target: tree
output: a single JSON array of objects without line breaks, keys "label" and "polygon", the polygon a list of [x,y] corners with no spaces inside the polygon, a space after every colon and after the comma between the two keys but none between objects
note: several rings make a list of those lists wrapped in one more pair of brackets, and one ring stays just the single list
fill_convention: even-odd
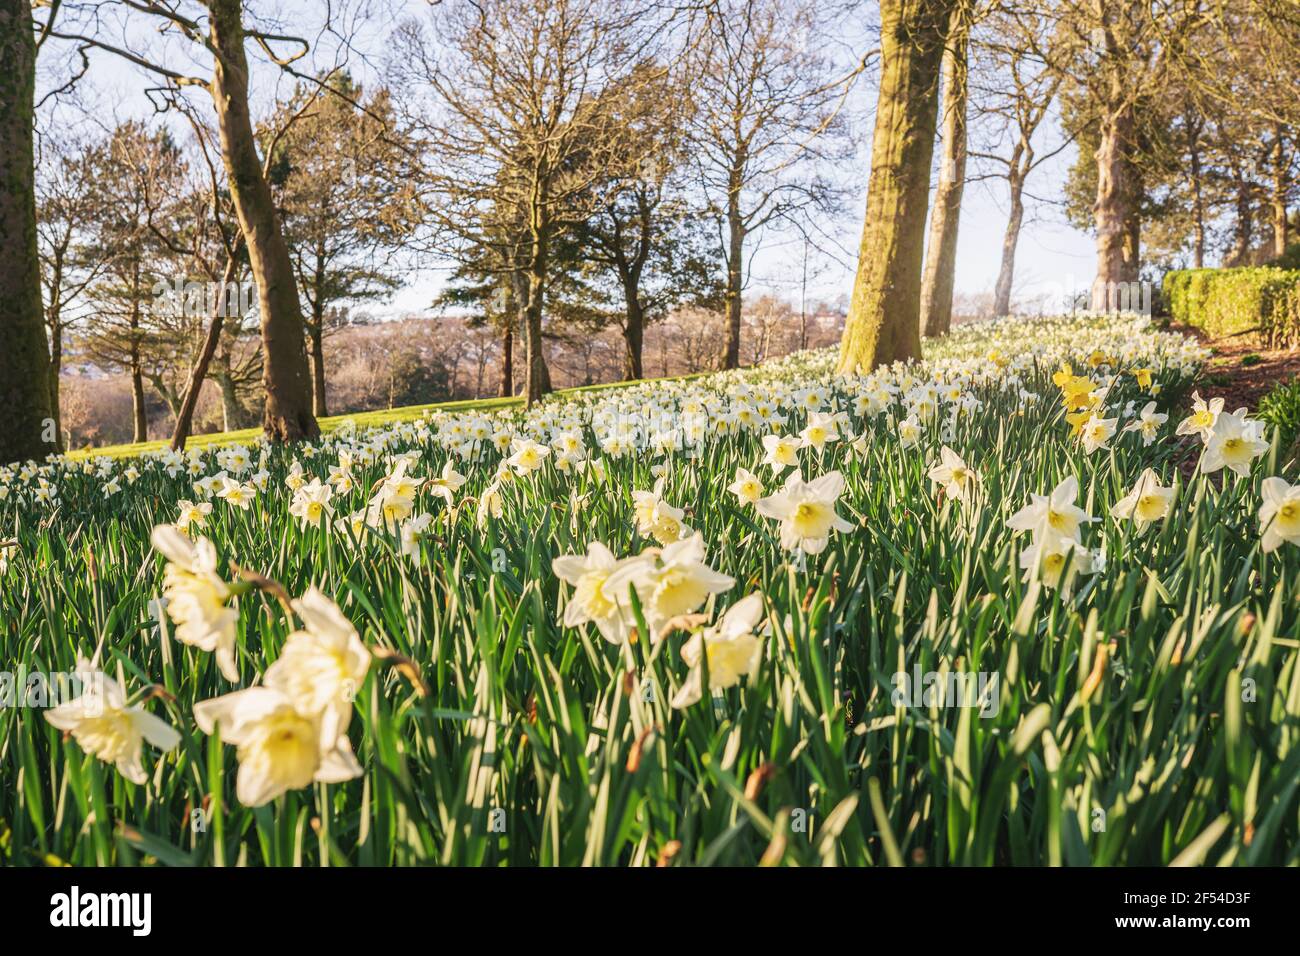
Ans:
[{"label": "tree", "polygon": [[1143,190],[1138,159],[1142,141],[1143,105],[1158,102],[1173,75],[1187,62],[1187,49],[1209,12],[1202,4],[1129,0],[1057,0],[1049,9],[1055,23],[1050,44],[1038,51],[1064,80],[1075,115],[1069,123],[1077,135],[1088,133],[1091,159],[1095,185],[1091,214],[1098,252],[1096,272],[1090,294],[1090,307],[1101,312],[1116,307],[1116,291],[1139,281]]},{"label": "tree", "polygon": [[[183,5],[153,0],[133,0],[119,26],[121,41],[106,35],[110,21],[98,16],[94,6],[83,10],[81,24],[65,28],[53,26],[58,4],[52,5],[42,30],[51,37],[77,44],[80,50],[103,49],[153,73],[164,84],[152,92],[171,101],[193,86],[207,89],[216,114],[222,157],[259,297],[265,396],[263,427],[269,440],[286,441],[317,437],[320,431],[312,411],[311,385],[304,343],[304,328],[293,267],[258,149],[249,108],[249,62],[244,45],[253,40],[276,65],[309,82],[290,65],[308,53],[311,44],[300,38],[280,35],[246,25],[243,0],[196,0],[194,15],[181,12]],[[208,78],[190,75],[129,49],[135,36],[130,28],[143,20],[162,25],[169,34],[184,36],[211,58],[212,72]],[[293,51],[285,54],[274,52],[279,44]]]},{"label": "tree", "polygon": [[[588,217],[587,202],[594,184],[603,181],[620,155],[610,131],[609,100],[601,94],[654,62],[650,47],[654,23],[639,7],[606,0],[492,0],[483,3],[446,5],[432,12],[428,31],[409,20],[399,30],[400,75],[417,99],[405,112],[431,158],[426,181],[437,202],[439,228],[454,242],[454,254],[521,277],[511,288],[526,342],[526,400],[532,404],[551,388],[543,350],[543,322],[553,252],[562,233]],[[431,103],[417,98],[422,90],[432,94]]]},{"label": "tree", "polygon": [[927,338],[947,334],[951,325],[957,244],[961,204],[966,175],[967,150],[968,58],[970,22],[973,17],[970,0],[960,0],[953,9],[948,27],[946,47],[943,56],[943,124],[939,179],[931,214],[930,233],[923,274],[920,303],[922,332]]},{"label": "tree", "polygon": [[881,46],[882,61],[865,220],[853,293],[841,344],[837,371],[844,373],[920,357],[920,284],[931,164],[936,127],[940,65],[945,45],[945,35],[957,0],[882,0]]},{"label": "tree", "polygon": [[[145,394],[146,368],[155,349],[171,350],[176,337],[156,334],[153,305],[161,290],[169,287],[173,264],[150,227],[156,220],[173,219],[186,169],[179,149],[166,130],[150,130],[131,120],[117,127],[105,142],[94,147],[87,156],[94,180],[94,245],[103,262],[102,275],[86,291],[95,308],[83,346],[102,364],[124,368],[131,380],[133,404],[133,441],[142,442],[149,438]],[[164,367],[171,362],[165,357],[158,364]]]},{"label": "tree", "polygon": [[[269,168],[301,294],[304,298],[315,416],[327,415],[323,342],[327,316],[337,304],[384,298],[398,286],[398,275],[383,254],[396,247],[413,226],[416,219],[404,149],[396,143],[387,91],[380,90],[369,96],[344,72],[327,79],[323,88],[341,95],[327,95],[322,88],[303,85],[266,125],[272,130],[284,126]],[[351,102],[362,102],[364,110],[353,109]]]},{"label": "tree", "polygon": [[746,247],[751,237],[770,224],[811,208],[829,214],[838,206],[839,191],[815,172],[816,165],[844,158],[848,140],[838,111],[851,81],[863,67],[845,76],[837,73],[834,61],[814,45],[820,9],[809,0],[711,0],[706,7],[702,37],[698,40],[690,75],[692,107],[688,115],[689,142],[699,184],[719,219],[721,252],[726,271],[727,338],[721,366],[730,369],[739,365],[742,297],[748,274]]},{"label": "tree", "polygon": [[37,179],[37,232],[50,359],[49,372],[50,405],[59,438],[58,449],[63,451],[61,413],[60,382],[66,333],[77,327],[84,314],[86,288],[99,276],[105,262],[92,243],[89,233],[96,211],[95,193],[96,179],[87,144],[49,139],[50,160],[41,165]]},{"label": "tree", "polygon": [[57,439],[49,386],[49,359],[45,339],[36,221],[33,129],[36,51],[29,0],[0,0],[0,103],[0,246],[5,252],[0,258],[0,406],[5,409],[6,422],[0,430],[0,463],[40,458],[55,448],[46,442]]},{"label": "tree", "polygon": [[[1068,136],[1042,153],[1034,140],[1054,102],[1062,79],[1033,51],[1049,42],[1043,33],[1051,27],[1050,21],[1032,9],[997,10],[976,40],[977,60],[973,87],[974,109],[993,141],[984,148],[971,150],[969,155],[978,165],[995,171],[975,177],[993,176],[1007,183],[1008,211],[991,312],[998,317],[1010,313],[1017,251],[1026,210],[1025,197],[1027,182],[1033,171],[1065,150],[1074,139]],[[1002,146],[1008,139],[1012,145],[1008,154]]]}]

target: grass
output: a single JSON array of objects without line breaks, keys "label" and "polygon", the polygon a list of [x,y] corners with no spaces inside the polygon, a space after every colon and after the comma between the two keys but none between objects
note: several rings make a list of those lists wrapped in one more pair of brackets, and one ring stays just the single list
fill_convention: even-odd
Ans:
[{"label": "grass", "polygon": [[[1119,349],[1128,331],[1044,325],[956,333],[934,362],[983,405],[903,449],[888,416],[849,416],[866,438],[799,452],[805,475],[843,472],[839,512],[854,526],[815,556],[784,551],[771,523],[725,490],[742,465],[774,487],[757,433],[708,428],[693,454],[605,456],[604,474],[544,468],[502,485],[502,517],[476,522],[477,504],[497,471],[493,451],[477,463],[454,456],[446,431],[403,425],[384,433],[387,449],[418,452],[418,474],[435,475],[449,459],[470,478],[451,507],[423,493],[417,509],[434,515],[413,562],[393,536],[306,527],[291,516],[284,481],[294,460],[324,477],[338,445],[307,459],[291,448],[270,453],[268,489],[247,512],[215,502],[206,532],[222,558],[277,580],[294,596],[313,583],[334,598],[377,656],[357,694],[349,734],[364,773],[352,781],[295,789],[258,809],[235,798],[236,749],[194,727],[194,703],[252,684],[280,654],[291,626],[276,599],[253,590],[239,599],[237,686],[220,676],[212,655],[179,643],[151,609],[162,588],[162,560],[149,551],[149,531],[194,490],[149,461],[137,483],[108,498],[95,468],[57,466],[58,507],[36,504],[25,491],[0,503],[0,526],[19,543],[0,582],[0,651],[16,675],[72,671],[76,654],[95,652],[135,699],[182,732],[179,747],[165,756],[146,746],[147,783],[135,785],[52,728],[35,708],[0,709],[0,861],[9,864],[597,865],[1294,864],[1300,861],[1300,549],[1261,554],[1256,518],[1261,476],[1276,473],[1276,445],[1251,476],[1178,476],[1188,446],[1174,435],[1175,413],[1150,448],[1130,433],[1090,456],[1071,437],[1049,375],[1062,355]],[[655,544],[635,530],[631,494],[656,482],[707,543],[709,565],[737,580],[710,607],[714,616],[755,589],[763,592],[762,659],[753,675],[682,710],[668,704],[690,671],[680,655],[687,633],[610,645],[593,628],[559,623],[570,591],[552,574],[551,561],[601,540],[621,557]],[[1108,553],[1104,571],[1078,576],[1071,594],[1024,577],[1019,560],[1028,542],[1005,525],[1011,512],[1075,474],[1083,507],[1101,519],[1084,527],[1084,545]],[[626,415],[679,407],[692,395],[728,403],[738,384],[786,395],[829,384],[824,360],[801,358],[750,374],[608,393]],[[996,674],[996,713],[894,695],[897,674]],[[1172,515],[1140,534],[1107,514],[1148,466],[1179,490]],[[977,508],[938,497],[926,473],[946,443],[982,475]],[[1171,411],[1192,379],[1132,332],[1134,360],[1158,366],[1162,409]],[[388,468],[382,454],[356,467],[357,490],[335,502],[339,515],[359,509]],[[849,410],[859,386],[841,382],[830,391],[835,406]],[[1027,357],[1009,368],[975,356],[1019,351]],[[1113,399],[1146,401],[1123,375]],[[1022,402],[1019,385],[1044,398]]]}]

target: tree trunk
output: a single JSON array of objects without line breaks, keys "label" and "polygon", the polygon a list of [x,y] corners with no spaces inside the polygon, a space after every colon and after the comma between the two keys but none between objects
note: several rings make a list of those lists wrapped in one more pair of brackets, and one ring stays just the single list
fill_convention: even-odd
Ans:
[{"label": "tree trunk", "polygon": [[1282,128],[1276,126],[1273,162],[1273,189],[1271,198],[1273,242],[1273,256],[1282,256],[1286,251],[1288,240],[1287,204],[1288,174]]},{"label": "tree trunk", "polygon": [[1129,180],[1131,170],[1128,157],[1132,142],[1133,124],[1132,106],[1126,105],[1104,114],[1101,125],[1099,142],[1095,152],[1097,172],[1097,191],[1094,206],[1094,221],[1097,238],[1097,271],[1091,291],[1090,306],[1094,311],[1109,311],[1124,287],[1138,280],[1136,260],[1130,258],[1133,190]]},{"label": "tree trunk", "polygon": [[234,279],[238,254],[242,247],[242,241],[234,246],[234,253],[228,257],[220,287],[216,296],[208,330],[199,354],[193,366],[176,419],[170,445],[173,451],[183,450],[191,432],[193,417],[202,386],[213,358],[218,348],[227,310],[238,307],[231,305],[232,285]]},{"label": "tree trunk", "polygon": [[61,452],[65,450],[62,432],[61,407],[61,383],[60,379],[63,347],[63,333],[61,319],[56,319],[50,326],[49,332],[50,346],[49,385],[49,396],[51,415],[54,421],[56,437],[56,451]]},{"label": "tree trunk", "polygon": [[733,167],[729,179],[728,206],[727,214],[728,234],[727,283],[725,296],[727,329],[727,338],[722,367],[726,369],[739,368],[742,308],[743,254],[745,231],[740,206],[744,152]]},{"label": "tree trunk", "polygon": [[0,464],[29,459],[42,459],[55,449],[58,436],[52,415],[48,349],[45,336],[36,228],[33,139],[35,53],[29,0],[0,0],[0,113],[0,251],[0,392],[0,406],[5,418],[0,430]]},{"label": "tree trunk", "polygon": [[264,177],[249,114],[248,95],[248,67],[244,47],[241,0],[209,0],[211,41],[216,53],[211,91],[216,109],[224,159],[233,201],[248,250],[253,277],[258,289],[263,353],[263,382],[266,394],[263,426],[268,439],[279,442],[319,437],[319,428],[312,411],[311,379],[304,344],[303,320],[292,265],[268,183]]},{"label": "tree trunk", "polygon": [[942,149],[939,180],[932,214],[929,242],[921,293],[921,327],[925,336],[934,337],[947,334],[951,327],[952,310],[960,210],[964,185],[967,151],[967,63],[968,33],[964,4],[958,3],[954,9],[944,58],[944,77]]},{"label": "tree trunk", "polygon": [[323,329],[324,315],[320,305],[313,305],[313,319],[308,329],[308,336],[310,344],[310,361],[312,377],[313,412],[318,418],[327,416],[325,363],[323,349]]},{"label": "tree trunk", "polygon": [[1244,175],[1238,173],[1235,212],[1234,244],[1224,265],[1241,266],[1247,264],[1253,237],[1253,209],[1251,199],[1251,185]]},{"label": "tree trunk", "polygon": [[544,224],[534,232],[531,259],[527,276],[527,301],[524,314],[526,357],[526,404],[530,406],[551,390],[548,370],[543,350],[542,327],[548,247],[548,238]]},{"label": "tree trunk", "polygon": [[1010,314],[1016,256],[1019,236],[1023,221],[1024,210],[1023,199],[1024,178],[1021,174],[1020,160],[1023,151],[1019,144],[1012,156],[1011,172],[1008,177],[1010,197],[1010,210],[1004,234],[1000,267],[995,287],[993,314],[998,317]]},{"label": "tree trunk", "polygon": [[624,379],[629,381],[642,379],[643,372],[644,310],[640,302],[637,290],[634,286],[630,287],[625,283],[624,291],[625,295],[626,321],[624,328],[624,336],[626,347],[624,362]]},{"label": "tree trunk", "polygon": [[1203,194],[1202,174],[1199,150],[1194,150],[1191,155],[1190,173],[1192,180],[1193,256],[1193,267],[1199,269],[1204,267],[1206,239],[1204,202]]},{"label": "tree trunk", "polygon": [[844,373],[920,357],[920,282],[926,225],[930,171],[936,126],[939,74],[946,29],[956,0],[881,0],[881,71],[866,212],[853,295],[842,339],[837,371]]},{"label": "tree trunk", "polygon": [[502,364],[498,390],[499,397],[511,397],[514,393],[514,355],[516,319],[518,307],[515,292],[515,272],[502,274],[502,318],[503,326],[501,330]]},{"label": "tree trunk", "polygon": [[247,426],[250,415],[240,398],[234,382],[230,375],[224,371],[214,371],[212,378],[217,383],[221,393],[223,420],[223,431],[229,431],[241,429]]},{"label": "tree trunk", "polygon": [[143,377],[138,351],[138,347],[133,346],[130,365],[130,371],[132,394],[133,420],[133,442],[138,443],[148,441],[147,422]]}]

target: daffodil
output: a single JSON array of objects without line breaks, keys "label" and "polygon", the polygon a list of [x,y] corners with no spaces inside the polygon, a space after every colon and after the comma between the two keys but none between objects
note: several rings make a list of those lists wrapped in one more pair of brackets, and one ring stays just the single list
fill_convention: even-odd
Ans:
[{"label": "daffodil", "polygon": [[735,579],[714,570],[705,563],[706,554],[702,536],[699,532],[665,547],[658,554],[650,553],[644,556],[647,560],[630,562],[612,571],[604,585],[605,596],[611,601],[620,602],[629,585],[635,588],[653,640],[657,640],[664,625],[675,618],[695,611],[714,593],[720,593],[734,586]]},{"label": "daffodil", "polygon": [[621,561],[600,541],[591,541],[585,555],[563,555],[553,559],[552,568],[557,577],[575,588],[564,610],[563,623],[566,627],[574,627],[587,622],[593,623],[607,641],[618,644],[626,641],[632,626],[632,621],[626,594],[606,590],[606,585],[613,573],[621,567],[628,567],[634,562],[651,560],[640,556]]},{"label": "daffodil", "polygon": [[1160,429],[1168,419],[1168,414],[1155,412],[1156,405],[1154,401],[1146,404],[1139,414],[1137,419],[1125,426],[1125,432],[1138,432],[1142,438],[1144,447],[1151,445],[1157,436]]},{"label": "daffodil", "polygon": [[82,688],[81,696],[44,711],[44,718],[56,728],[71,736],[85,752],[106,763],[114,765],[124,778],[136,784],[144,784],[148,779],[142,765],[143,742],[147,742],[164,752],[174,750],[180,742],[180,734],[164,721],[140,707],[127,705],[123,688],[114,680],[95,668],[83,658],[78,658],[75,675]]},{"label": "daffodil", "polygon": [[1090,455],[1096,451],[1104,448],[1116,432],[1118,422],[1117,418],[1104,419],[1092,414],[1083,425],[1079,435],[1085,454]]},{"label": "daffodil", "polygon": [[676,709],[688,707],[700,700],[703,695],[703,660],[707,665],[709,690],[723,690],[737,685],[742,677],[753,676],[761,660],[762,640],[753,632],[763,617],[762,593],[754,592],[730,607],[717,624],[694,634],[681,648],[682,658],[691,669],[687,679],[672,699],[671,706]]},{"label": "daffodil", "polygon": [[1300,485],[1291,485],[1279,477],[1264,478],[1261,487],[1262,502],[1258,515],[1262,534],[1261,549],[1265,554],[1278,549],[1284,541],[1300,545]]},{"label": "daffodil", "polygon": [[1169,513],[1174,496],[1174,488],[1161,486],[1158,475],[1150,468],[1145,468],[1130,492],[1111,507],[1110,514],[1118,520],[1131,519],[1140,532],[1150,523],[1164,519]]},{"label": "daffodil", "polygon": [[167,559],[163,590],[168,615],[176,626],[175,637],[181,642],[215,654],[218,666],[224,676],[233,683],[240,679],[234,656],[238,610],[227,605],[233,598],[232,589],[216,574],[217,554],[211,542],[205,538],[192,541],[172,525],[160,525],[154,528],[151,538],[153,547]]},{"label": "daffodil", "polygon": [[845,486],[841,472],[833,471],[806,483],[798,472],[792,473],[787,479],[781,490],[756,502],[755,507],[759,514],[780,521],[780,540],[783,547],[789,550],[797,549],[808,554],[817,554],[825,550],[831,531],[850,532],[853,526],[838,514],[836,506]]},{"label": "daffodil", "polygon": [[455,470],[450,460],[445,464],[439,477],[428,480],[428,485],[432,494],[436,494],[444,499],[449,507],[454,504],[454,495],[465,483],[467,479]]},{"label": "daffodil", "polygon": [[530,439],[516,439],[512,445],[513,453],[506,461],[507,465],[514,469],[517,474],[526,475],[536,471],[542,467],[546,456],[550,454],[550,449]]},{"label": "daffodil", "polygon": [[1226,467],[1242,477],[1248,477],[1253,460],[1267,452],[1270,446],[1263,436],[1263,422],[1247,419],[1247,409],[1243,407],[1228,415],[1218,414],[1201,459],[1200,470],[1204,473],[1214,473]]},{"label": "daffodil", "polygon": [[179,514],[175,525],[179,530],[200,529],[205,525],[207,517],[212,513],[212,505],[208,502],[195,503],[189,500],[183,499],[178,502]]},{"label": "daffodil", "polygon": [[1200,397],[1198,392],[1193,392],[1193,412],[1178,425],[1176,432],[1179,436],[1195,434],[1201,437],[1203,442],[1208,442],[1216,422],[1224,407],[1224,399],[1220,397],[1213,398],[1208,403]]},{"label": "daffodil", "polygon": [[278,657],[264,675],[264,685],[281,691],[300,714],[321,715],[321,732],[323,745],[333,745],[333,736],[346,732],[353,708],[353,700],[368,671],[371,655],[352,624],[332,600],[314,586],[291,604],[304,626],[289,635]]},{"label": "daffodil", "polygon": [[310,482],[301,484],[295,492],[289,510],[291,514],[310,526],[319,527],[323,519],[332,516],[333,510],[330,505],[333,489],[331,485],[322,483],[319,478],[312,478]]},{"label": "daffodil", "polygon": [[906,449],[910,448],[918,443],[922,435],[922,427],[914,416],[909,416],[900,420],[896,426],[901,448]]},{"label": "daffodil", "polygon": [[979,479],[978,473],[971,469],[948,445],[941,446],[940,460],[931,466],[928,472],[929,479],[941,488],[947,497],[957,499],[965,503],[972,501]]},{"label": "daffodil", "polygon": [[313,782],[336,783],[355,778],[362,773],[346,734],[338,733],[331,739],[322,730],[323,714],[302,714],[282,689],[266,686],[258,686],[196,703],[193,710],[196,723],[204,733],[211,734],[219,727],[222,740],[235,746],[239,767],[236,780],[236,796],[243,805],[250,807],[262,806],[286,792],[307,787]]},{"label": "daffodil", "polygon": [[242,510],[248,510],[256,497],[257,491],[253,485],[241,482],[227,477],[222,480],[221,486],[216,492],[216,496],[223,499],[227,504]]},{"label": "daffodil", "polygon": [[1078,482],[1074,475],[1068,475],[1053,490],[1049,495],[1031,495],[1031,503],[1018,510],[1007,522],[1008,527],[1017,532],[1031,531],[1035,540],[1056,540],[1067,538],[1078,540],[1082,524],[1097,520],[1085,510],[1074,503],[1078,493]]},{"label": "daffodil", "polygon": [[739,501],[746,504],[755,504],[764,494],[764,489],[760,480],[746,469],[738,466],[734,479],[727,490],[736,496]]},{"label": "daffodil", "polygon": [[821,413],[815,412],[810,415],[808,423],[799,435],[803,447],[811,447],[820,452],[827,443],[836,441],[840,438],[835,420],[832,416]]},{"label": "daffodil", "polygon": [[800,440],[792,437],[770,434],[763,437],[762,442],[765,451],[764,464],[769,465],[778,476],[787,469],[798,465],[798,457],[797,453],[800,446]]},{"label": "daffodil", "polygon": [[1102,559],[1100,555],[1091,553],[1076,540],[1069,538],[1044,538],[1033,543],[1021,553],[1019,564],[1025,570],[1024,581],[1028,582],[1037,577],[1050,588],[1059,588],[1068,595],[1074,577],[1079,574],[1089,574],[1097,570]]}]

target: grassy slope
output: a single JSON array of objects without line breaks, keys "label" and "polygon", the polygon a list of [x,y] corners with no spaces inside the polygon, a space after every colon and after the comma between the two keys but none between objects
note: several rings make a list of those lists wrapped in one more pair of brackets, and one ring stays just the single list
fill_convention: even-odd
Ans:
[{"label": "grassy slope", "polygon": [[[523,406],[523,397],[462,400],[326,417],[319,420],[322,433],[330,433],[348,420],[363,428],[417,419],[432,411],[463,412],[478,410],[491,411]],[[81,449],[69,453],[68,457],[75,460],[98,457],[128,457],[165,449],[169,443],[166,439],[151,441]],[[191,436],[186,447],[203,447],[255,442],[262,433],[261,426],[234,431],[209,433]],[[683,376],[599,384],[560,390],[552,394],[558,396],[574,395],[624,387],[649,381],[687,381],[710,373],[705,372]]]}]

